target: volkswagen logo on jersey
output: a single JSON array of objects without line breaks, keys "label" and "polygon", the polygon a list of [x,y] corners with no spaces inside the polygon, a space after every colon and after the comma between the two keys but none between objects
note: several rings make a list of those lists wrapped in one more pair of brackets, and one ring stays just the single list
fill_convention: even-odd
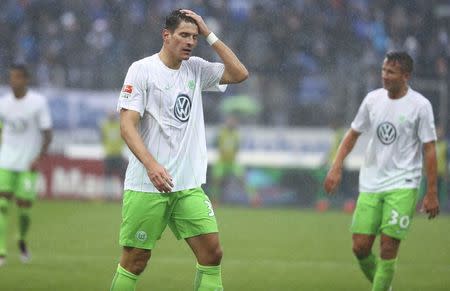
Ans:
[{"label": "volkswagen logo on jersey", "polygon": [[378,126],[377,131],[377,135],[379,139],[383,144],[387,145],[391,144],[395,141],[397,134],[395,126],[392,123],[388,122],[383,122]]},{"label": "volkswagen logo on jersey", "polygon": [[191,101],[188,95],[184,94],[180,94],[179,96],[178,94],[176,101],[175,100],[174,112],[175,116],[178,120],[182,122],[186,122],[189,120],[191,109]]}]

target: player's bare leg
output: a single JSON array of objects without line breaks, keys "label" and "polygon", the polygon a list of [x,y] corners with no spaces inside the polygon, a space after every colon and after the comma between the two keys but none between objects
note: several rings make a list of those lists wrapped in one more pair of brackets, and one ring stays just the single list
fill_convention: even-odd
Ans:
[{"label": "player's bare leg", "polygon": [[7,227],[7,223],[10,201],[12,197],[12,193],[6,193],[2,192],[4,193],[0,193],[0,267],[3,266],[6,262],[6,243]]},{"label": "player's bare leg", "polygon": [[123,247],[122,256],[112,283],[110,291],[134,291],[137,279],[140,274],[144,271],[151,256],[151,250],[148,250],[130,247]]},{"label": "player's bare leg", "polygon": [[221,275],[221,267],[220,265],[223,254],[220,244],[218,233],[211,233],[185,239],[192,250],[197,259],[197,272],[194,284],[194,290],[223,290]]},{"label": "player's bare leg", "polygon": [[140,275],[144,271],[149,260],[151,256],[151,250],[148,250],[130,247],[123,247],[122,255],[121,257],[120,264],[123,268],[132,273],[136,275]]},{"label": "player's bare leg", "polygon": [[20,260],[24,263],[28,263],[31,259],[31,254],[27,246],[26,240],[26,236],[28,232],[30,225],[30,211],[32,206],[32,202],[30,201],[18,199],[16,202],[18,207],[19,220],[19,238],[18,245],[20,252]]},{"label": "player's bare leg", "polygon": [[352,238],[353,242],[353,247],[352,245],[353,252],[357,259],[361,269],[366,277],[370,282],[373,282],[376,271],[377,266],[377,262],[376,258],[372,253],[372,247],[376,237],[375,235],[359,234],[353,234]]}]

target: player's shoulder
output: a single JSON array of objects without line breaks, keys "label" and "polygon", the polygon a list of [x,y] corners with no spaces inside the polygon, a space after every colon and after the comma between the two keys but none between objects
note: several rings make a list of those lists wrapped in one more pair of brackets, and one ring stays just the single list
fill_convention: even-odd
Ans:
[{"label": "player's shoulder", "polygon": [[387,91],[383,88],[379,88],[374,90],[373,90],[367,93],[366,99],[367,98],[371,99],[378,98],[383,96],[387,96]]},{"label": "player's shoulder", "polygon": [[43,102],[45,103],[47,99],[46,96],[39,92],[33,90],[29,90],[27,93],[27,97],[28,97],[34,102]]},{"label": "player's shoulder", "polygon": [[158,58],[157,60],[158,56],[157,54],[153,54],[153,55],[134,61],[130,66],[130,69],[140,70],[145,69],[157,64]]},{"label": "player's shoulder", "polygon": [[380,88],[378,89],[373,90],[369,92],[368,92],[363,101],[363,102],[368,104],[369,105],[375,103],[384,97],[387,96],[387,92],[384,88]]},{"label": "player's shoulder", "polygon": [[200,66],[204,64],[206,64],[209,62],[204,59],[200,57],[196,56],[192,56],[187,60],[183,61],[184,63],[185,64],[191,67],[198,66]]},{"label": "player's shoulder", "polygon": [[0,95],[0,102],[3,103],[7,101],[10,97],[10,94],[3,94],[5,95]]},{"label": "player's shoulder", "polygon": [[4,92],[6,93],[0,94],[0,101],[5,102],[7,100],[12,100],[13,98],[13,96],[12,91],[8,90],[9,91]]},{"label": "player's shoulder", "polygon": [[416,104],[421,107],[424,106],[431,106],[431,104],[429,100],[423,95],[419,92],[409,87],[408,94],[410,96],[410,100]]}]

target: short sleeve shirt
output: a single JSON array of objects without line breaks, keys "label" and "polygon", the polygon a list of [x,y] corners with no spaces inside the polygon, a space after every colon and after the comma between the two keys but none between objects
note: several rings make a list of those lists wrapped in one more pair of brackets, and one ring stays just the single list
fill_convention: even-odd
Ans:
[{"label": "short sleeve shirt", "polygon": [[398,99],[389,99],[387,90],[381,89],[370,92],[363,101],[356,116],[351,125],[352,129],[358,132],[369,132],[370,140],[366,152],[364,163],[360,170],[359,186],[361,192],[380,192],[402,188],[415,188],[419,186],[422,170],[422,144],[436,140],[436,136],[433,113],[430,102],[419,93],[410,88],[406,95]]},{"label": "short sleeve shirt", "polygon": [[[131,65],[126,76],[122,90],[119,97],[118,110],[122,108],[139,112],[141,118],[139,126],[139,132],[148,150],[157,161],[168,170],[173,179],[174,186],[172,190],[176,191],[190,189],[205,183],[206,179],[207,157],[206,143],[202,101],[202,91],[219,88],[219,83],[224,71],[224,65],[220,63],[212,63],[195,56],[182,62],[180,68],[176,70],[168,68],[160,59],[158,53],[140,60]],[[124,189],[145,192],[159,192],[150,181],[145,168],[135,156],[131,155],[125,178]]]}]

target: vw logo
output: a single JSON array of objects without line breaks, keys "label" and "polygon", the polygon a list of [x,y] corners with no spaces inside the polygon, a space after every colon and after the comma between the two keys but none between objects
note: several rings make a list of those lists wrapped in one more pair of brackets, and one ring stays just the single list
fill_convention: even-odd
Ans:
[{"label": "vw logo", "polygon": [[391,144],[395,141],[397,134],[396,129],[392,123],[388,122],[383,122],[378,126],[377,131],[377,135],[379,139],[383,144],[387,145]]},{"label": "vw logo", "polygon": [[189,120],[191,109],[191,101],[188,95],[182,94],[181,94],[177,96],[177,97],[174,108],[174,114],[177,119],[182,122],[186,122]]}]

